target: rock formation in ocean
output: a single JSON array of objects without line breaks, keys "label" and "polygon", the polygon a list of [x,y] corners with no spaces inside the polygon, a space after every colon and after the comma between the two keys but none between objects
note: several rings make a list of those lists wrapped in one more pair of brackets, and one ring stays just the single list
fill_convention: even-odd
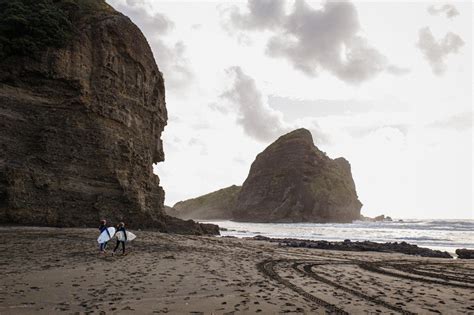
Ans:
[{"label": "rock formation in ocean", "polygon": [[456,251],[455,252],[459,259],[474,259],[474,249],[469,249],[464,248],[460,249],[456,249]]},{"label": "rock formation in ocean", "polygon": [[359,219],[362,204],[358,199],[349,162],[343,158],[331,159],[314,145],[311,133],[305,129],[299,129],[282,136],[257,156],[251,167],[249,174],[238,195],[233,213],[233,219],[238,221],[257,222],[350,222]]},{"label": "rock formation in ocean", "polygon": [[360,221],[375,222],[391,222],[394,220],[389,216],[385,216],[384,214],[380,215],[377,216],[372,218],[370,217],[365,216],[361,214],[359,219]]},{"label": "rock formation in ocean", "polygon": [[232,185],[232,186],[195,198],[184,201],[180,201],[173,206],[174,211],[170,211],[169,214],[183,219],[217,220],[228,220],[232,219],[232,213],[237,195],[240,190],[241,186]]},{"label": "rock formation in ocean", "polygon": [[251,239],[259,241],[266,241],[278,243],[281,246],[330,250],[345,251],[354,251],[365,252],[370,251],[379,252],[400,253],[424,257],[453,258],[447,251],[442,251],[418,246],[414,244],[409,244],[405,242],[391,242],[381,243],[369,241],[352,241],[347,239],[342,242],[338,241],[312,240],[270,238],[260,235],[256,235]]},{"label": "rock formation in ocean", "polygon": [[[49,42],[46,35],[35,43],[27,42],[31,53],[21,54],[17,44],[1,51],[0,70],[0,223],[58,226],[96,226],[99,219],[106,218],[112,223],[124,221],[132,228],[150,228],[162,231],[195,234],[218,233],[218,226],[200,225],[190,221],[182,221],[164,214],[164,192],[159,183],[159,178],[153,172],[153,164],[164,160],[161,134],[167,122],[164,79],[156,64],[151,50],[143,34],[129,19],[101,1],[50,1],[48,5],[64,5],[50,11],[57,15],[60,22],[66,17],[71,24],[71,34],[64,35],[64,45]],[[56,15],[48,15],[52,20]]]}]

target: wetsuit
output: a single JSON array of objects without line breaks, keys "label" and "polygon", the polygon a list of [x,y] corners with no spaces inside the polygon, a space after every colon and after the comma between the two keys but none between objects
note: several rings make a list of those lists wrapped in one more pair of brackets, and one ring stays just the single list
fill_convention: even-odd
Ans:
[{"label": "wetsuit", "polygon": [[113,252],[115,252],[118,248],[121,243],[122,245],[122,253],[125,254],[125,243],[127,240],[127,236],[126,231],[124,227],[119,227],[116,232],[117,233],[121,231],[122,231],[124,235],[124,239],[125,240],[121,241],[117,238],[117,242],[115,248]]},{"label": "wetsuit", "polygon": [[[111,236],[108,230],[107,231],[107,226],[105,224],[101,224],[99,228],[100,232],[101,235],[104,230],[105,230],[109,236],[110,239],[111,237]],[[100,245],[99,247],[100,251],[104,251],[106,248],[108,242],[106,242],[98,244]]]}]

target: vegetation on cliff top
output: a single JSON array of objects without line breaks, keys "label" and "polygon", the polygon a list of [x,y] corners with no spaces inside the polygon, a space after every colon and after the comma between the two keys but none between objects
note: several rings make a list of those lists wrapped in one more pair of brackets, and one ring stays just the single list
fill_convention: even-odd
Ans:
[{"label": "vegetation on cliff top", "polygon": [[79,18],[92,12],[111,9],[103,0],[0,0],[0,59],[4,59],[13,55],[17,55],[35,57],[35,55],[49,47],[59,48],[65,46],[72,37],[75,31],[74,25]]},{"label": "vegetation on cliff top", "polygon": [[200,207],[219,204],[224,203],[226,206],[230,199],[231,200],[234,201],[237,195],[240,190],[241,186],[232,185],[232,186],[215,191],[202,196],[191,199],[185,201],[181,201],[177,203],[172,207],[179,209],[184,207],[188,208],[189,207]]},{"label": "vegetation on cliff top", "polygon": [[170,212],[171,215],[186,219],[190,218],[197,219],[228,219],[231,217],[233,208],[238,194],[241,188],[241,186],[232,185],[232,186],[215,191],[202,196],[176,203],[173,207],[176,212]]}]

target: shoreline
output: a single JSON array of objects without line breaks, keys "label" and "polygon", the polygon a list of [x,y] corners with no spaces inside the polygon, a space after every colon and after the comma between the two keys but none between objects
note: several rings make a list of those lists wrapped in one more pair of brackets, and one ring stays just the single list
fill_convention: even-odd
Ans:
[{"label": "shoreline", "polygon": [[278,243],[279,246],[292,247],[301,247],[313,249],[332,250],[355,252],[374,252],[399,253],[416,256],[451,259],[456,258],[451,256],[448,252],[430,249],[425,247],[420,247],[416,245],[403,242],[398,243],[396,242],[393,243],[389,242],[382,243],[369,241],[358,241],[354,242],[348,239],[342,241],[309,240],[294,238],[287,238],[283,239],[266,237],[259,235],[249,239]]},{"label": "shoreline", "polygon": [[474,220],[461,221],[457,220],[418,220],[411,222],[407,219],[403,222],[364,222],[360,221],[349,224],[337,223],[328,224],[308,223],[295,223],[291,224],[279,223],[264,224],[235,222],[226,220],[214,221],[201,220],[221,226],[221,236],[233,236],[241,238],[252,237],[259,235],[272,238],[283,238],[313,241],[341,242],[348,239],[354,242],[363,242],[368,241],[381,244],[386,243],[406,243],[434,250],[446,251],[454,256],[456,249],[466,248],[474,250]]},{"label": "shoreline", "polygon": [[190,313],[197,314],[261,313],[268,314],[286,312],[296,314],[324,314],[332,309],[350,313],[379,312],[433,313],[442,312],[468,313],[474,311],[474,298],[470,294],[474,289],[474,261],[417,257],[397,253],[357,252],[284,247],[272,242],[220,237],[164,234],[157,232],[131,230],[138,238],[127,245],[128,255],[99,256],[96,239],[99,233],[94,229],[62,228],[0,227],[0,250],[6,254],[0,256],[0,264],[4,273],[0,288],[0,314],[98,313],[143,314],[165,313],[176,314]]}]

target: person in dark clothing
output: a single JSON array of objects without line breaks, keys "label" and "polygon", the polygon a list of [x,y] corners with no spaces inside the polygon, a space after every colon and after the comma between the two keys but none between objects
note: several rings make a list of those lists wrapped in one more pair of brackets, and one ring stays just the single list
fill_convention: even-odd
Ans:
[{"label": "person in dark clothing", "polygon": [[[113,238],[112,237],[109,233],[108,228],[107,230],[106,219],[102,220],[101,219],[99,229],[101,235],[104,230],[108,232],[106,233],[109,234],[109,238]],[[108,242],[104,242],[99,244],[99,249],[100,253],[105,253],[105,250]]]},{"label": "person in dark clothing", "polygon": [[125,224],[122,222],[121,221],[117,227],[116,234],[120,232],[123,232],[124,238],[121,240],[118,239],[120,238],[117,238],[117,242],[112,254],[116,254],[115,253],[121,243],[122,245],[122,254],[125,255],[125,243],[127,240],[127,234],[125,228]]}]

